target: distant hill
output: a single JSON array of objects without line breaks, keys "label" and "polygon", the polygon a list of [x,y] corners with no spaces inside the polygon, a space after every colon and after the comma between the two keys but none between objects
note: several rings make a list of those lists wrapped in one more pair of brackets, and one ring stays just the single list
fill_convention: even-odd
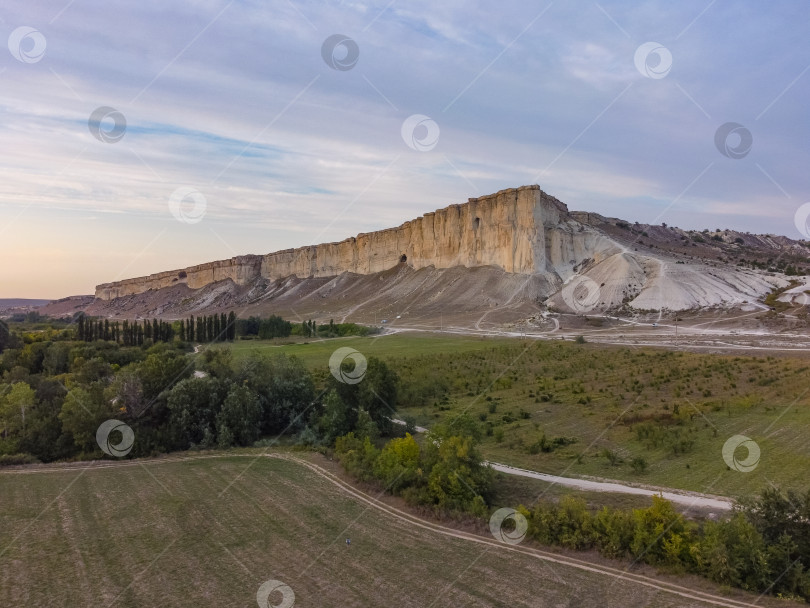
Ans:
[{"label": "distant hill", "polygon": [[0,298],[0,314],[7,314],[17,312],[28,312],[47,304],[52,300],[42,299],[10,298]]}]

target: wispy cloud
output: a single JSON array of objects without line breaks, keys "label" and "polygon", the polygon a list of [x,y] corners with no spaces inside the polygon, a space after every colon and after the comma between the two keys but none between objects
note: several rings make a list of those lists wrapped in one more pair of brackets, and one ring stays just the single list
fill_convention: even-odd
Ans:
[{"label": "wispy cloud", "polygon": [[[30,2],[5,7],[0,35],[3,40],[19,25],[38,28],[48,41],[43,60],[25,64],[0,48],[0,139],[0,255],[21,263],[0,270],[1,296],[56,296],[89,291],[124,268],[136,275],[247,252],[260,253],[307,244],[315,234],[329,241],[398,223],[438,207],[527,182],[553,161],[540,186],[575,207],[642,221],[664,209],[703,167],[716,163],[667,213],[666,222],[696,227],[726,216],[733,228],[791,233],[794,207],[809,199],[810,126],[804,116],[810,81],[797,41],[806,39],[810,8],[800,3],[781,12],[753,5],[740,8],[694,0],[679,4],[618,2],[584,7],[556,1],[527,29],[542,7],[511,0],[487,3],[371,0],[367,2],[234,2],[210,0],[184,5],[116,0],[101,5],[73,3],[57,17],[48,3]],[[200,225],[181,225],[168,210],[168,196],[181,185],[203,192],[208,209]],[[408,149],[400,133],[404,119],[416,113],[430,116],[441,127],[438,145],[428,153]],[[731,120],[750,128],[754,142],[750,155],[736,161],[720,155],[713,142],[716,129]],[[98,106],[112,106],[127,118],[126,134],[117,144],[102,143],[89,132],[87,119]],[[644,78],[633,65],[636,48],[652,40],[671,51],[673,67],[665,79]],[[356,66],[344,71],[329,68],[321,57],[321,44],[335,32],[354,39],[360,51]],[[165,229],[166,233],[141,255],[142,248]]]}]

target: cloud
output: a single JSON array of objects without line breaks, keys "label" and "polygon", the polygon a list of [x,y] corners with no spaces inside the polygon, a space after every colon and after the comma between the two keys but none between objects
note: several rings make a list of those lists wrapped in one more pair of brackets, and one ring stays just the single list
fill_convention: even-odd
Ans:
[{"label": "cloud", "polygon": [[[737,216],[735,228],[757,231],[764,213],[788,232],[795,205],[810,197],[808,123],[802,119],[810,81],[794,45],[804,38],[807,6],[781,15],[762,7],[730,8],[698,2],[611,3],[608,17],[597,6],[537,5],[505,0],[495,6],[450,0],[444,3],[326,2],[298,0],[292,3],[202,1],[184,5],[116,0],[101,5],[71,4],[63,11],[35,2],[7,7],[1,25],[6,36],[20,24],[38,28],[47,39],[46,55],[37,63],[23,64],[7,53],[0,60],[0,135],[4,143],[0,168],[0,255],[24,260],[25,271],[46,285],[58,281],[65,293],[86,291],[122,268],[135,275],[246,252],[260,253],[348,236],[400,223],[435,208],[533,181],[574,208],[641,221],[678,199],[665,221],[713,222],[718,214]],[[747,126],[755,137],[751,155],[736,162],[720,155],[712,143],[717,126],[732,119]],[[205,219],[192,227],[177,224],[168,208],[168,196],[181,185],[203,191],[208,204]],[[661,80],[644,79],[633,67],[634,49],[651,39],[665,45],[673,54],[672,71]],[[436,148],[424,153],[408,149],[399,132],[404,119],[415,113],[430,115],[442,131]],[[119,143],[105,144],[92,137],[86,121],[98,106],[112,106],[127,118],[127,131]],[[321,58],[321,43],[334,32],[354,38],[361,52],[356,67],[347,71],[332,70]],[[36,238],[10,240],[8,236],[42,232],[76,267],[65,277],[36,252]],[[54,294],[0,270],[4,296]],[[78,233],[90,251],[105,252],[112,242],[118,253],[92,264],[72,249]]]}]

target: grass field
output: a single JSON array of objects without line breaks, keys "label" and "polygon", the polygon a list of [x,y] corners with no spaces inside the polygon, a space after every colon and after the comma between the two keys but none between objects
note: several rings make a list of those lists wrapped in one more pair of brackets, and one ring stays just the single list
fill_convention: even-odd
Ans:
[{"label": "grass field", "polygon": [[[754,494],[771,483],[801,489],[807,488],[805,472],[810,466],[810,442],[805,441],[810,427],[810,369],[805,359],[767,356],[726,356],[564,342],[407,333],[380,337],[351,338],[282,346],[252,342],[231,345],[236,360],[255,352],[282,352],[297,356],[322,379],[328,374],[328,356],[339,346],[351,346],[365,355],[383,357],[399,374],[403,385],[400,414],[413,416],[424,427],[454,418],[465,411],[481,426],[485,456],[495,461],[554,474],[603,477],[739,497]],[[721,453],[726,440],[738,434],[752,438],[762,450],[757,468],[747,474],[728,468]],[[633,458],[642,458],[647,465],[641,470],[630,467]],[[747,453],[741,447],[736,458],[743,459]]]},{"label": "grass field", "polygon": [[[115,463],[109,468],[0,473],[0,606],[93,606],[104,607],[257,606],[256,593],[262,583],[273,578],[287,584],[295,592],[295,607],[481,606],[709,606],[704,602],[691,600],[625,580],[556,563],[548,563],[501,546],[483,545],[413,524],[372,507],[297,462],[246,456],[228,456],[220,458]],[[279,594],[268,605],[281,605]],[[768,597],[760,605],[773,605]]]},{"label": "grass field", "polygon": [[493,346],[513,344],[516,340],[509,338],[488,338],[448,334],[442,335],[407,332],[399,334],[312,340],[312,339],[296,338],[296,343],[291,342],[292,338],[265,340],[245,340],[217,346],[231,349],[236,362],[254,353],[271,354],[278,352],[297,356],[311,369],[319,368],[328,371],[329,356],[338,347],[346,346],[354,348],[369,356],[375,356],[383,358],[398,357],[411,357],[425,355],[448,355],[484,350]]}]

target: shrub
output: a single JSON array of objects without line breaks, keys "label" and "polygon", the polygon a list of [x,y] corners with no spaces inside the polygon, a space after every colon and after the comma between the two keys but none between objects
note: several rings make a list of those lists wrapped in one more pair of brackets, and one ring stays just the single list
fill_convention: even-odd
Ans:
[{"label": "shrub", "polygon": [[22,465],[31,464],[36,464],[40,462],[37,458],[29,454],[21,453],[17,453],[15,454],[4,454],[0,455],[0,466]]},{"label": "shrub", "polygon": [[637,473],[643,473],[647,470],[648,466],[647,460],[644,457],[638,456],[632,459],[630,464],[633,471]]}]

